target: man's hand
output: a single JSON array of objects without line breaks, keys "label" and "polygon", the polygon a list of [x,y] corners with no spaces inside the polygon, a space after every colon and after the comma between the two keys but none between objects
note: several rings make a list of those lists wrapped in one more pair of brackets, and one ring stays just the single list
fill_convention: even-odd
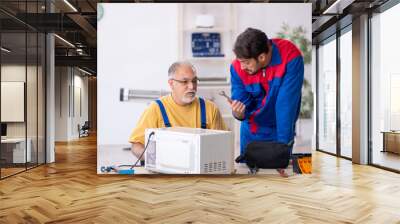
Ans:
[{"label": "man's hand", "polygon": [[[140,155],[143,153],[144,149],[144,145],[140,143],[132,143],[131,152],[132,150],[132,152],[135,156],[135,157],[139,159]],[[144,154],[141,159],[140,157],[140,160],[144,160]]]},{"label": "man's hand", "polygon": [[246,107],[242,102],[235,100],[234,100],[231,105],[233,116],[234,114],[234,117],[240,120],[244,119],[245,111],[245,107]]}]

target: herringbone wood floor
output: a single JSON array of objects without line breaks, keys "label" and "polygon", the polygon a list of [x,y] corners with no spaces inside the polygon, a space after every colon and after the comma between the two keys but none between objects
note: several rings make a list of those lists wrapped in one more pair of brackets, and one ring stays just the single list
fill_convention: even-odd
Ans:
[{"label": "herringbone wood floor", "polygon": [[400,175],[371,167],[354,165],[350,161],[339,159],[319,152],[313,153],[314,171],[312,175],[301,175],[284,178],[274,175],[199,176],[97,176],[96,171],[96,139],[92,137],[65,144],[56,144],[56,163],[40,167],[7,179],[0,181],[0,223],[172,223],[350,223],[400,223]]}]

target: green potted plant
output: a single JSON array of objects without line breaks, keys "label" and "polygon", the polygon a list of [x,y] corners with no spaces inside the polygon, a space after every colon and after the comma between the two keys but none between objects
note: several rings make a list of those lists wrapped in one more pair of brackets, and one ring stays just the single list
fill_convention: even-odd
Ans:
[{"label": "green potted plant", "polygon": [[[301,51],[303,55],[304,64],[311,64],[311,56],[312,48],[311,41],[306,38],[306,29],[301,26],[291,28],[288,24],[284,23],[281,31],[276,34],[280,38],[287,39],[294,43]],[[311,86],[308,80],[304,79],[303,83],[302,96],[301,106],[300,113],[300,118],[306,119],[310,119],[312,115],[313,109],[313,96]]]}]

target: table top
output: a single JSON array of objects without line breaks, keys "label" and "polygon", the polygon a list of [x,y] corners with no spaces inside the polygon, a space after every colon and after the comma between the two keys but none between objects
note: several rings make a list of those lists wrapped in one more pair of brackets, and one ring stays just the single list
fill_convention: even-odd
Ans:
[{"label": "table top", "polygon": [[400,134],[400,130],[392,130],[388,131],[381,131],[381,133],[397,134]]},{"label": "table top", "polygon": [[[25,138],[4,138],[6,139],[1,139],[1,143],[14,143],[25,142]],[[27,141],[31,140],[29,138],[28,137]]]},{"label": "table top", "polygon": [[[121,165],[134,165],[137,160],[136,156],[132,153],[130,149],[130,145],[98,145],[97,150],[97,174],[116,174],[116,172],[109,172],[107,173],[101,172],[101,167],[104,166],[104,167],[113,166],[117,167]],[[151,172],[144,169],[144,167],[134,167],[135,174],[150,174]],[[120,169],[129,169],[129,166],[125,166]]]},{"label": "table top", "polygon": [[[133,165],[137,160],[136,156],[132,153],[130,149],[130,145],[97,145],[97,174],[117,174],[117,172],[101,172],[101,168],[102,166],[106,167],[111,166],[128,165]],[[249,168],[244,164],[234,163],[235,174],[248,174]],[[143,167],[134,167],[135,174],[158,174],[147,170]],[[258,173],[261,174],[278,174],[275,169],[260,169]],[[289,175],[293,175],[293,168],[290,164],[286,171]],[[125,166],[120,169],[129,169],[129,166]],[[129,147],[129,150],[124,149]]]}]

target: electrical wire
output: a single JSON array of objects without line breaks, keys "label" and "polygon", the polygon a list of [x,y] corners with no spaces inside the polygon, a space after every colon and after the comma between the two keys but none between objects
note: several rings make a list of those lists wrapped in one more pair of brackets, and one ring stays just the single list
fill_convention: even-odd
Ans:
[{"label": "electrical wire", "polygon": [[132,164],[130,169],[132,169],[137,166],[137,164],[140,160],[145,152],[151,140],[151,138],[155,133],[156,132],[151,132],[148,137],[148,140],[146,145],[142,153],[138,158],[134,165],[133,166]]}]

